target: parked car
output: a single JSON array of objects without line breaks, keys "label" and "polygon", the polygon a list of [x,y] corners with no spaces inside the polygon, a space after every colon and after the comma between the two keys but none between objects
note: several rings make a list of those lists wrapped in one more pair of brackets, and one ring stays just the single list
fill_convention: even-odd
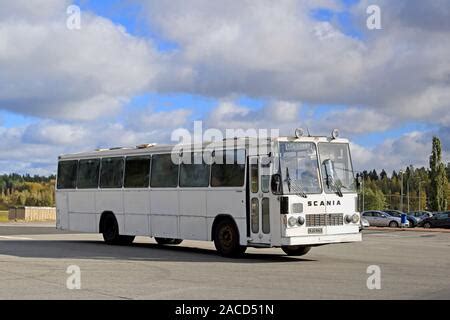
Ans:
[{"label": "parked car", "polygon": [[362,217],[360,221],[360,231],[364,229],[369,227],[370,225],[369,221],[363,217]]},{"label": "parked car", "polygon": [[423,219],[419,224],[419,226],[426,228],[450,228],[450,212],[441,212],[443,213],[438,213],[430,217]]},{"label": "parked car", "polygon": [[[391,227],[395,228],[401,226],[401,218],[396,217],[392,216],[387,213],[381,211],[377,211],[371,210],[373,211],[366,211],[362,213],[362,217],[367,220],[370,224],[372,226],[387,227]],[[409,222],[407,220],[406,226],[409,226]]]},{"label": "parked car", "polygon": [[416,211],[408,213],[409,216],[411,216],[415,217],[418,223],[425,219],[433,216],[433,213],[426,211]]},{"label": "parked car", "polygon": [[383,212],[385,212],[392,216],[397,217],[401,219],[401,215],[404,214],[406,214],[406,218],[409,223],[409,227],[413,228],[417,226],[418,224],[418,223],[417,219],[413,216],[411,216],[398,210],[393,210],[387,209],[389,210],[383,210]]}]

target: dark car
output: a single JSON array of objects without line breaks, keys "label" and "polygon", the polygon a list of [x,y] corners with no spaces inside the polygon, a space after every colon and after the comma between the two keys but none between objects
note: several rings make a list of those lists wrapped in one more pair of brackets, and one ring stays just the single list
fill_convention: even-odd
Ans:
[{"label": "dark car", "polygon": [[423,220],[419,223],[419,226],[426,228],[450,228],[450,212],[441,212],[443,213],[438,213],[430,217]]},{"label": "dark car", "polygon": [[433,215],[433,213],[426,211],[415,211],[413,212],[409,212],[408,215],[416,218],[418,222],[419,223],[423,220],[429,217],[432,217]]},{"label": "dark car", "polygon": [[396,217],[401,218],[401,215],[404,214],[406,215],[406,219],[407,219],[409,223],[409,227],[412,228],[416,227],[418,224],[418,223],[417,219],[413,216],[406,213],[404,213],[398,210],[382,210],[392,216]]}]

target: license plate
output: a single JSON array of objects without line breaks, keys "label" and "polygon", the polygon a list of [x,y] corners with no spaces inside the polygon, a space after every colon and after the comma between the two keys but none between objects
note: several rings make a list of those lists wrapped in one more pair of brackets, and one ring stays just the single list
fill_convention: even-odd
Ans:
[{"label": "license plate", "polygon": [[308,230],[308,234],[322,234],[323,232],[323,228],[309,228]]}]

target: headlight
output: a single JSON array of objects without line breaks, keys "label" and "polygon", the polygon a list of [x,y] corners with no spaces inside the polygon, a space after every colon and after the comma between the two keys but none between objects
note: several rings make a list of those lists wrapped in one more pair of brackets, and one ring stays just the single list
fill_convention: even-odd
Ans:
[{"label": "headlight", "polygon": [[288,224],[291,228],[292,227],[296,226],[297,223],[297,219],[294,217],[290,217],[288,220]]},{"label": "headlight", "polygon": [[345,219],[346,223],[351,223],[352,221],[352,216],[348,215],[346,215]]},{"label": "headlight", "polygon": [[299,225],[301,226],[305,224],[305,218],[303,217],[299,217],[298,220],[297,219]]},{"label": "headlight", "polygon": [[357,223],[360,221],[360,218],[358,214],[354,214],[352,217],[352,222],[356,224]]}]

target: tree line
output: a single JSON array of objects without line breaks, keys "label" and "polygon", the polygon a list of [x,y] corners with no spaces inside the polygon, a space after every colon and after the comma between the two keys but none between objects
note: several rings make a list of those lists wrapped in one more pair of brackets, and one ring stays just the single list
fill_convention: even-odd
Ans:
[{"label": "tree line", "polygon": [[429,161],[430,164],[429,168],[422,167],[417,169],[412,165],[400,171],[393,171],[389,176],[384,169],[379,173],[375,170],[362,172],[357,174],[357,183],[360,194],[359,199],[359,211],[371,210],[395,209],[405,211],[419,211],[423,210],[436,211],[444,211],[449,209],[450,199],[450,162],[446,166],[442,161],[442,149],[440,140],[437,136],[433,138],[431,155]]},{"label": "tree line", "polygon": [[48,176],[9,174],[0,175],[0,209],[6,210],[10,207],[19,206],[55,206],[55,182],[56,178],[54,175]]}]

